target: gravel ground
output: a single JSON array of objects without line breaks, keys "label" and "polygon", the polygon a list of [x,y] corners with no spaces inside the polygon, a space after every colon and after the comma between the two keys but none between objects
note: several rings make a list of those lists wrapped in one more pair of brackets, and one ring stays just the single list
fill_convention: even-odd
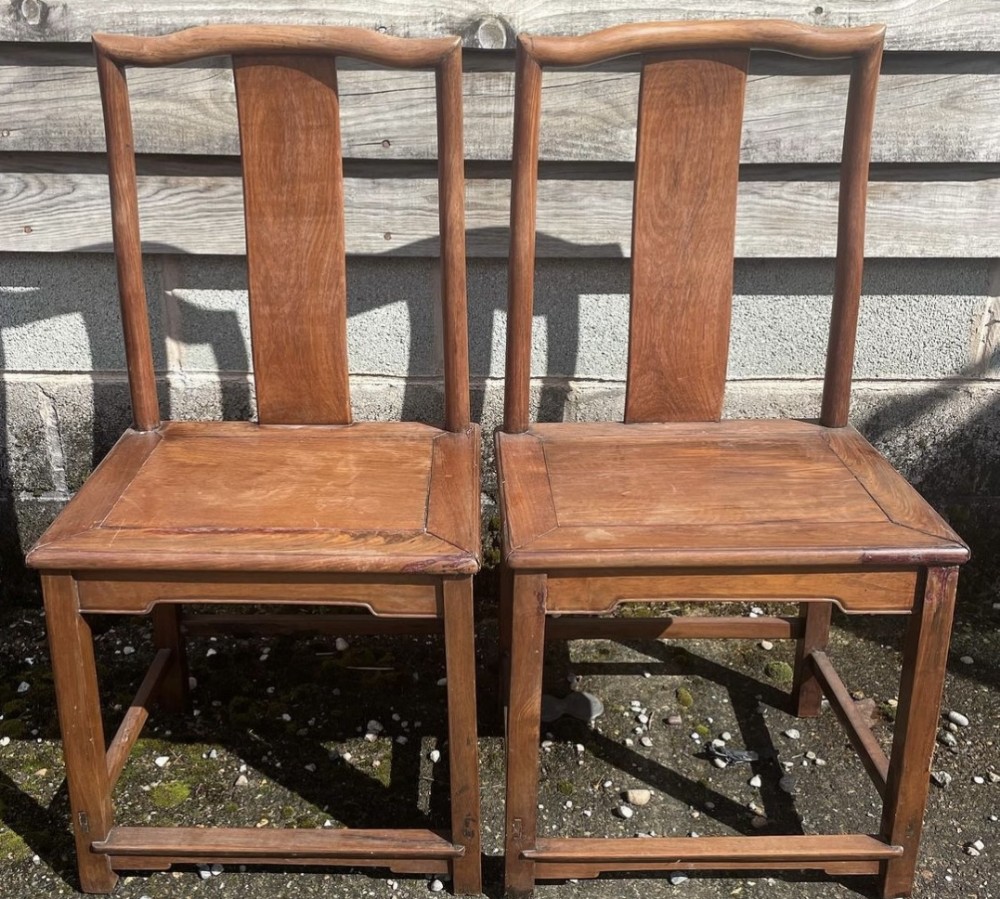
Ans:
[{"label": "gravel ground", "polygon": [[[181,718],[154,713],[115,792],[118,822],[255,826],[447,826],[447,758],[443,656],[437,638],[356,638],[346,646],[331,639],[192,639],[195,714]],[[540,826],[544,833],[620,836],[747,833],[874,832],[878,826],[878,799],[830,711],[813,720],[798,720],[783,712],[792,645],[740,641],[622,644],[596,640],[551,646],[546,659],[548,692],[565,696],[571,679],[602,700],[607,710],[594,726],[566,717],[543,728]],[[987,602],[961,608],[951,651],[945,706],[969,718],[950,747],[939,744],[933,770],[951,775],[947,787],[932,787],[915,892],[917,899],[1000,899],[1000,613]],[[20,899],[74,895],[75,875],[65,787],[41,612],[34,606],[0,611],[5,637],[0,648],[0,897]],[[378,871],[227,869],[215,875],[190,868],[123,878],[115,894],[123,899],[190,897],[425,897],[432,887],[427,879]],[[538,899],[565,897],[830,897],[874,896],[872,880],[763,872],[753,876],[695,874],[676,884],[666,874],[540,885]],[[830,652],[840,673],[873,715],[875,732],[887,748],[891,740],[901,621],[838,617]],[[500,896],[503,746],[494,713],[496,612],[485,602],[480,615],[480,703],[486,895]],[[144,623],[117,618],[101,622],[97,649],[107,710],[106,729],[111,733],[151,658]],[[706,746],[726,734],[729,747],[756,749],[765,760],[719,769],[706,756]],[[625,802],[625,790],[649,790],[647,804]]]}]

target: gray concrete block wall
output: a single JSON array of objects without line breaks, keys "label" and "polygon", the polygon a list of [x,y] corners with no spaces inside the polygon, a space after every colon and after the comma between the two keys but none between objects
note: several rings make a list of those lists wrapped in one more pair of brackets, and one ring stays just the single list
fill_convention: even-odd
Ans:
[{"label": "gray concrete block wall", "polygon": [[[1000,263],[980,260],[873,260],[868,264],[859,339],[853,419],[926,494],[983,546],[1000,537],[1000,327]],[[0,551],[5,592],[28,590],[19,556],[80,484],[130,419],[112,257],[101,254],[55,255],[0,255],[0,425],[7,441],[0,463]],[[245,418],[254,414],[245,269],[242,259],[156,255],[147,259],[146,280],[163,415],[178,418]],[[740,260],[736,266],[727,416],[814,416],[818,408],[833,268],[829,261]],[[538,263],[533,356],[534,403],[544,419],[619,418],[624,402],[628,260],[542,260]],[[358,258],[349,263],[349,345],[355,413],[358,418],[396,417],[436,419],[441,416],[439,331],[434,262],[426,259]],[[473,411],[488,432],[500,422],[507,273],[499,260],[472,260],[469,275],[471,364],[474,383]],[[984,554],[965,581],[994,589],[990,553]],[[493,486],[487,440],[486,488]]]}]

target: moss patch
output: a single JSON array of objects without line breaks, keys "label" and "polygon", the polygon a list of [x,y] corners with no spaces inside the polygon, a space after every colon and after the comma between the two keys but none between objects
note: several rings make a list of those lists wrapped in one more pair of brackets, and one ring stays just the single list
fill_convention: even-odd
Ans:
[{"label": "moss patch", "polygon": [[684,709],[690,709],[694,704],[694,699],[690,690],[685,687],[679,687],[675,694],[678,705]]},{"label": "moss patch", "polygon": [[792,682],[794,673],[792,668],[787,662],[776,660],[771,660],[765,665],[764,672],[766,677],[778,684],[786,685]]},{"label": "moss patch", "polygon": [[191,788],[186,784],[179,781],[172,781],[158,784],[150,790],[150,801],[159,809],[171,809],[177,807],[191,796]]}]

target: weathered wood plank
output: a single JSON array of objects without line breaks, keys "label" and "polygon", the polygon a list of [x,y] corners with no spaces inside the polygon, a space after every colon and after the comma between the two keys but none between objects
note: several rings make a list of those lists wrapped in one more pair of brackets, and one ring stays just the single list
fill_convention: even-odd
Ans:
[{"label": "weathered wood plank", "polygon": [[[869,197],[867,253],[873,257],[988,257],[996,255],[996,236],[1000,231],[1000,177],[961,181],[873,181]],[[5,173],[0,182],[0,251],[109,251],[110,232],[106,178],[96,174],[41,174]],[[242,199],[239,178],[149,176],[139,178],[143,244],[148,252],[240,254],[244,252]],[[740,184],[736,254],[743,257],[830,257],[835,249],[836,182],[748,181]],[[614,257],[628,254],[632,182],[542,180],[539,185],[538,251],[540,255],[568,257]],[[387,179],[346,178],[347,250],[349,254],[430,256],[437,253],[437,212],[435,182],[430,179]],[[501,180],[471,180],[466,194],[469,256],[505,256],[508,250],[509,183]]]},{"label": "weathered wood plank", "polygon": [[549,34],[587,31],[626,21],[750,17],[782,17],[808,24],[836,26],[888,22],[887,49],[1000,50],[1000,10],[992,0],[951,0],[933,3],[910,0],[840,0],[831,6],[797,0],[686,0],[682,3],[645,0],[586,5],[568,0],[509,0],[491,5],[492,16],[501,17],[506,24],[489,21],[487,29],[478,29],[486,17],[483,5],[473,0],[453,0],[446,4],[416,0],[401,5],[397,0],[339,0],[335,3],[312,0],[254,5],[227,0],[199,4],[188,0],[164,0],[154,5],[114,0],[72,0],[68,3],[16,3],[0,17],[0,41],[88,41],[93,31],[162,33],[197,24],[228,22],[353,25],[401,35],[463,34],[468,46],[500,46],[518,31]]},{"label": "weathered wood plank", "polygon": [[[1000,74],[886,74],[881,80],[873,148],[875,162],[1000,162]],[[138,153],[237,155],[238,145],[232,75],[228,67],[213,66],[131,71],[129,76]],[[832,162],[840,159],[847,77],[758,75],[749,78],[741,158],[748,163]],[[104,138],[96,76],[88,66],[0,66],[0,96],[4,96],[0,148],[10,152],[104,152]],[[553,72],[545,75],[542,100],[548,112],[541,133],[541,158],[549,160],[631,160],[634,156],[638,74],[630,72]],[[436,157],[433,77],[428,73],[345,70],[339,76],[342,103],[344,155],[352,158],[429,159]],[[471,159],[508,159],[511,151],[513,75],[507,72],[470,72],[465,77],[466,156]]]}]

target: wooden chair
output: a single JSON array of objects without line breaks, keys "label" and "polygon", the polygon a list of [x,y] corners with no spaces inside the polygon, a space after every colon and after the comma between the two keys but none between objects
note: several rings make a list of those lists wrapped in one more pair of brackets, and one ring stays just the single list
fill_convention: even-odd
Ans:
[{"label": "wooden chair", "polygon": [[[837,874],[877,874],[885,898],[910,894],[944,675],[958,567],[969,555],[960,539],[847,421],[863,258],[865,204],[871,131],[884,28],[828,30],[775,21],[625,25],[581,37],[520,37],[517,54],[505,419],[496,441],[503,529],[502,645],[509,657],[507,740],[506,889],[508,896],[530,895],[536,879],[593,877],[608,870],[818,869]],[[571,839],[539,834],[536,820],[543,647],[546,638],[637,637],[761,637],[797,639],[797,664],[791,704],[799,716],[816,716],[825,693],[885,802],[879,834],[625,839]],[[727,364],[741,124],[748,55],[753,48],[821,59],[849,57],[852,63],[841,174],[834,302],[820,420],[720,421]],[[542,67],[588,65],[628,54],[642,55],[633,211],[630,334],[624,423],[531,424],[529,420],[529,365]],[[853,614],[888,613],[909,615],[891,761],[857,711],[825,652],[833,603]],[[594,619],[625,601],[790,600],[802,602],[799,618]]]},{"label": "wooden chair", "polygon": [[[404,872],[452,872],[457,893],[480,892],[480,830],[471,577],[479,568],[479,431],[470,423],[464,250],[461,49],[458,37],[409,41],[349,27],[201,27],[163,37],[94,36],[106,125],[114,236],[134,423],[27,557],[42,579],[81,883],[85,891],[110,892],[121,869],[167,869],[172,863],[219,862],[382,866]],[[184,706],[186,686],[181,605],[260,603],[359,607],[365,614],[264,616],[264,624],[313,632],[443,632],[446,657],[452,833],[428,830],[155,828],[114,826],[111,792],[155,698],[175,709]],[[242,153],[252,339],[259,422],[165,422],[160,420],[142,276],[135,162],[125,67],[165,65],[224,54],[233,60]],[[445,427],[410,422],[352,423],[347,368],[343,190],[336,57],[344,55],[388,66],[432,69],[436,73],[445,384]],[[109,747],[105,745],[89,613],[153,614],[156,658]],[[194,619],[199,634],[211,626],[201,614]]]}]

